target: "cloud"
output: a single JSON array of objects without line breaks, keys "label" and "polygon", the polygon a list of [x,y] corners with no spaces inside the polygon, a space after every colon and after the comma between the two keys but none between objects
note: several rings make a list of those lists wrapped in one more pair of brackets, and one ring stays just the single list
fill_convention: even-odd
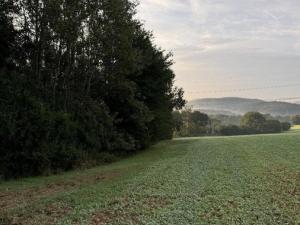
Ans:
[{"label": "cloud", "polygon": [[[271,78],[275,73],[277,81],[286,82],[284,73],[299,77],[300,82],[300,70],[299,66],[300,56],[300,0],[253,0],[249,1],[237,0],[142,0],[138,9],[138,17],[143,19],[147,28],[154,31],[156,43],[166,49],[174,52],[176,64],[174,68],[177,75],[177,83],[183,84],[187,92],[194,88],[187,84],[199,78],[210,86],[218,77],[221,82],[230,74],[241,80],[250,74],[257,74],[253,80],[253,84],[265,82],[264,77]],[[215,84],[213,90],[222,85]],[[246,85],[250,82],[242,83],[238,85]],[[203,73],[208,74],[205,79]],[[281,76],[275,71],[280,71]]]}]

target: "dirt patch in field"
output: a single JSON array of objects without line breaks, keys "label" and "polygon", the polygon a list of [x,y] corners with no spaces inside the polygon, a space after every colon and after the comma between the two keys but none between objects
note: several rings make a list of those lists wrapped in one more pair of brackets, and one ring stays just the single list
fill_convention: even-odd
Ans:
[{"label": "dirt patch in field", "polygon": [[112,224],[120,222],[124,223],[129,221],[134,224],[141,225],[143,224],[140,220],[137,214],[124,211],[113,210],[111,211],[103,211],[96,214],[94,216],[90,224],[91,225],[103,225]]},{"label": "dirt patch in field", "polygon": [[144,202],[144,206],[149,208],[152,209],[163,208],[170,204],[171,202],[169,198],[162,196],[149,196],[145,198]]},{"label": "dirt patch in field", "polygon": [[49,195],[65,191],[69,191],[78,187],[83,186],[90,185],[98,183],[102,181],[110,180],[121,175],[121,171],[109,171],[111,172],[106,172],[94,175],[82,176],[78,177],[68,178],[71,180],[65,181],[61,181],[50,183],[43,187],[31,188],[25,190],[17,191],[4,191],[0,193],[0,208],[4,211],[17,207],[25,206],[30,204],[34,201],[40,199],[40,198],[49,196]]},{"label": "dirt patch in field", "polygon": [[153,210],[166,207],[167,205],[171,204],[170,198],[163,196],[145,196],[141,198],[137,197],[138,198],[126,196],[117,200],[112,201],[109,205],[110,209],[103,210],[95,213],[89,225],[119,224],[129,224],[129,223],[133,224],[142,225],[143,223],[140,218],[138,214],[135,213],[137,208],[141,211],[150,212]]},{"label": "dirt patch in field", "polygon": [[0,225],[43,225],[41,224],[48,225],[53,225],[57,224],[57,221],[67,215],[72,209],[71,207],[64,203],[58,203],[60,202],[56,203],[50,203],[43,207],[43,209],[37,209],[33,212],[31,216],[27,216],[21,215],[23,214],[13,216],[9,215],[0,215]]}]

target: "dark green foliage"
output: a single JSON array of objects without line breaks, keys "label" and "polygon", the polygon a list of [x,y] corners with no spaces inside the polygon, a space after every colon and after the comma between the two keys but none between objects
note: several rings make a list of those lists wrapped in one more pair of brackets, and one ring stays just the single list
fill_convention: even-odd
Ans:
[{"label": "dark green foliage", "polygon": [[208,115],[205,114],[198,111],[195,111],[190,114],[190,121],[196,125],[201,126],[206,126],[208,125],[209,119]]},{"label": "dark green foliage", "polygon": [[211,122],[209,117],[205,114],[198,111],[193,111],[189,109],[187,109],[180,112],[177,111],[173,113],[173,121],[175,129],[175,136],[189,137],[196,136],[201,136],[205,135],[210,134],[211,130]]},{"label": "dark green foliage", "polygon": [[264,124],[263,131],[263,133],[280,133],[282,131],[282,127],[280,122],[276,120],[266,120]]},{"label": "dark green foliage", "polygon": [[180,132],[180,131],[181,128],[184,124],[181,113],[178,111],[174,111],[173,114],[173,118],[174,128],[175,132]]},{"label": "dark green foliage", "polygon": [[[48,106],[27,93],[13,93],[12,98],[2,104],[0,117],[1,125],[0,133],[1,145],[1,157],[0,162],[2,174],[6,177],[13,177],[35,175],[64,170],[68,170],[80,166],[83,160],[89,160],[88,155],[97,156],[100,150],[109,150],[114,148],[107,143],[112,142],[111,132],[113,128],[112,121],[105,109],[92,105],[84,111],[78,107],[77,112],[73,115],[70,113],[50,110]],[[102,136],[105,134],[110,134],[110,136]],[[81,116],[76,118],[77,113]]]},{"label": "dark green foliage", "polygon": [[223,125],[235,125],[239,126],[240,125],[240,121],[242,116],[238,115],[229,115],[217,114],[215,115],[209,115],[211,119],[215,119],[221,121]]},{"label": "dark green foliage", "polygon": [[[284,122],[282,123],[278,120],[273,119],[271,116],[267,115],[263,115],[257,112],[249,112],[242,117],[241,122],[241,126],[248,134],[269,133],[280,133],[280,132],[289,130],[291,127],[290,123]],[[270,118],[271,119],[266,119],[266,118]]]},{"label": "dark green foliage", "polygon": [[234,125],[229,125],[227,126],[221,126],[218,131],[218,132],[220,135],[229,136],[240,135],[245,134],[245,132],[241,127]]},{"label": "dark green foliage", "polygon": [[[282,123],[278,120],[273,119],[271,116],[267,115],[263,115],[257,112],[249,112],[242,117],[241,122],[241,126],[248,134],[269,133],[280,133],[280,132],[289,130],[291,127],[290,123],[284,122]],[[268,118],[270,119],[265,119]]]},{"label": "dark green foliage", "polygon": [[[224,126],[231,125],[235,125],[240,126],[240,122],[242,117],[241,115],[229,115],[217,114],[209,115],[209,116],[211,119],[215,119],[221,121],[222,125],[226,125]],[[264,114],[264,117],[268,120],[277,120],[284,123],[290,123],[291,119],[289,116],[276,116],[268,114]]]},{"label": "dark green foliage", "polygon": [[0,101],[0,136],[1,140],[0,155],[0,175],[7,177],[29,176],[71,169],[89,161],[108,161],[118,155],[125,155],[144,148],[156,141],[172,138],[173,126],[172,109],[180,109],[185,103],[182,90],[173,86],[175,76],[170,67],[172,63],[171,55],[156,47],[152,41],[152,35],[143,29],[142,24],[134,18],[136,5],[127,0],[117,0],[113,1],[101,0],[83,1],[45,0],[29,1],[22,0],[13,2],[1,0],[0,17]]},{"label": "dark green foliage", "polygon": [[208,133],[208,129],[207,125],[209,124],[209,119],[208,115],[205,114],[198,111],[195,111],[191,113],[189,117],[190,124],[189,125],[189,131],[191,136],[200,136]]},{"label": "dark green foliage", "polygon": [[0,68],[5,67],[11,66],[12,64],[11,59],[12,61],[12,51],[13,51],[16,34],[16,32],[13,27],[13,24],[12,19],[6,15],[13,12],[12,2],[1,0],[0,3],[0,55]]},{"label": "dark green foliage", "polygon": [[[34,175],[40,174],[53,167],[58,169],[62,168],[67,169],[72,166],[70,161],[75,161],[76,152],[74,152],[73,145],[74,132],[76,132],[76,126],[70,120],[69,116],[66,114],[51,112],[37,100],[29,96],[17,96],[12,105],[7,105],[6,112],[1,114],[2,119],[0,136],[1,138],[1,165],[3,173],[7,177]],[[52,165],[52,159],[58,159],[53,161],[56,165]],[[57,154],[59,152],[59,158]]]},{"label": "dark green foliage", "polygon": [[[205,114],[201,113],[198,111],[192,111],[191,109],[187,109],[180,112],[176,111],[173,114],[173,118],[175,126],[175,136],[184,137],[197,136],[210,135],[208,136],[221,135],[227,136],[242,135],[258,134],[275,133],[279,133],[283,131],[287,131],[291,128],[291,124],[286,122],[281,122],[278,120],[273,119],[273,117],[269,116],[267,117],[271,119],[266,119],[266,116],[261,114],[257,112],[250,112],[241,117],[241,125],[227,124],[228,120],[228,116],[222,116],[222,115],[211,117],[211,118]],[[215,119],[220,118],[221,120]]]},{"label": "dark green foliage", "polygon": [[164,51],[152,47],[152,34],[140,28],[142,30],[137,35],[134,41],[134,43],[146,64],[141,70],[139,74],[131,74],[133,78],[138,86],[138,98],[146,103],[150,112],[152,115],[152,120],[149,125],[148,133],[151,140],[155,141],[163,139],[170,139],[173,134],[173,126],[172,109],[180,109],[185,105],[185,101],[183,99],[183,89],[173,88],[173,84],[175,75],[170,68],[173,63],[171,58],[172,54],[164,54]]},{"label": "dark green foliage", "polygon": [[296,125],[300,125],[300,115],[294,115],[296,116],[292,116],[291,119],[293,124]]},{"label": "dark green foliage", "polygon": [[263,133],[264,131],[264,125],[266,121],[265,117],[260,113],[256,112],[247,112],[241,119],[241,127],[244,129],[248,130],[249,133]]},{"label": "dark green foliage", "polygon": [[290,130],[292,125],[290,123],[286,122],[283,122],[281,123],[282,131],[289,131]]}]

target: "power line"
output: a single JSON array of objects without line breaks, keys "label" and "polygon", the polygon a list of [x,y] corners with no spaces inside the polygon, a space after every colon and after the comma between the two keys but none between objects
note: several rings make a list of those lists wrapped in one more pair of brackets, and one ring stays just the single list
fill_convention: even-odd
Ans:
[{"label": "power line", "polygon": [[[243,81],[241,82],[250,81],[259,81],[253,77],[255,77],[258,75],[253,75],[245,77],[239,77],[232,75],[225,75],[227,76],[217,77],[218,76],[209,77],[209,80],[217,82],[221,80],[219,79],[223,79],[222,82]],[[266,81],[266,78],[271,81],[269,82],[275,83],[281,82],[284,80],[279,80],[273,77],[273,75],[263,75],[264,81]],[[289,74],[290,75],[285,74],[284,77],[287,81],[288,80],[299,78],[299,74],[296,75],[292,74],[293,75]],[[203,80],[194,80],[189,79],[184,81],[184,82],[197,83],[204,83]],[[260,81],[263,82],[263,80]],[[206,77],[205,79],[207,79]],[[178,78],[177,80],[179,80]],[[181,78],[180,80],[182,80]],[[260,76],[261,78],[261,75]]]},{"label": "power line", "polygon": [[267,100],[269,101],[280,101],[295,100],[300,100],[300,97],[290,97],[288,98],[284,98],[272,99]]},{"label": "power line", "polygon": [[260,90],[271,89],[285,88],[296,87],[300,86],[300,84],[290,84],[288,85],[275,85],[262,87],[248,88],[229,89],[218,90],[206,91],[186,91],[186,93],[195,94],[213,93],[221,93],[244,92]]},{"label": "power line", "polygon": [[[270,99],[258,98],[256,99],[261,100],[267,102],[282,102],[294,100],[300,100],[300,97],[291,97],[289,98],[284,98]],[[293,104],[298,104],[300,103],[296,103],[296,102]],[[287,102],[290,103],[294,103],[292,102]],[[221,96],[220,98],[222,98]]]}]

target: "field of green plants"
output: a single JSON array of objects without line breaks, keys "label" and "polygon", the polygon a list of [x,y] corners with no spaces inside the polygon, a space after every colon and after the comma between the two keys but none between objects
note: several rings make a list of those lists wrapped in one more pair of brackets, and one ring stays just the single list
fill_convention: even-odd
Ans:
[{"label": "field of green plants", "polygon": [[300,132],[295,128],[290,132],[282,134],[230,137],[217,137],[177,139],[160,143],[145,152],[109,165],[83,171],[77,171],[55,176],[25,179],[17,181],[4,182],[0,183],[0,225],[49,225],[53,224],[74,225],[119,225],[142,224],[153,225],[222,224],[266,224],[279,225],[286,224],[295,225],[300,223]]},{"label": "field of green plants", "polygon": [[299,131],[300,129],[300,125],[296,125],[294,126],[293,126],[291,130],[294,131]]}]

